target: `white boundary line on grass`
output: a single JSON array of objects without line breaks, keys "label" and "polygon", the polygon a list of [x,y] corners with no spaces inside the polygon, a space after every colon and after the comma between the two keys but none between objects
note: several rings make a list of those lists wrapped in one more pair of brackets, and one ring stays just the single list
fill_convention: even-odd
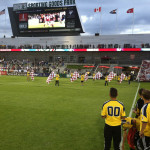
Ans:
[{"label": "white boundary line on grass", "polygon": [[135,104],[138,92],[140,87],[140,83],[139,83],[136,94],[135,95],[135,96],[132,106],[130,110],[129,117],[133,116],[132,115],[132,110]]},{"label": "white boundary line on grass", "polygon": [[[139,84],[135,95],[132,106],[130,110],[129,117],[133,116],[132,115],[132,111],[135,104],[138,92],[140,87],[140,82]],[[122,137],[120,145],[120,149],[122,150],[121,145],[122,145],[123,137]]]}]

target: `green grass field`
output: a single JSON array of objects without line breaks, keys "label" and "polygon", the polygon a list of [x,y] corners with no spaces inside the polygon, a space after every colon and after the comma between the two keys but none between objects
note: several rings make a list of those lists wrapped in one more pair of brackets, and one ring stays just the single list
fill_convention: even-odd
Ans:
[{"label": "green grass field", "polygon": [[[45,77],[35,77],[35,81],[26,82],[26,77],[8,76],[0,76],[0,149],[3,150],[102,150],[104,143],[103,133],[104,121],[100,116],[102,105],[105,101],[109,100],[109,91],[110,87],[114,87],[118,89],[119,94],[118,99],[124,103],[126,110],[127,115],[129,114],[136,91],[137,91],[138,83],[132,81],[130,86],[125,82],[119,84],[115,81],[110,82],[108,87],[104,87],[104,80],[96,81],[88,80],[83,87],[82,85],[81,87],[80,80],[71,83],[69,79],[60,79],[60,86],[55,88],[53,80],[48,86]],[[150,89],[149,83],[141,83],[141,87],[145,88]]]}]

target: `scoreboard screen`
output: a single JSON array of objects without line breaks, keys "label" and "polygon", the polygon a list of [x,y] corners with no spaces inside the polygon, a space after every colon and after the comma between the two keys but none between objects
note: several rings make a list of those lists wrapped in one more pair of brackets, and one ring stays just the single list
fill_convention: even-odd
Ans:
[{"label": "scoreboard screen", "polygon": [[65,11],[61,11],[59,12],[55,12],[51,13],[51,12],[46,13],[34,14],[29,14],[28,17],[28,29],[44,28],[64,28],[66,27],[65,23],[66,13]]},{"label": "scoreboard screen", "polygon": [[54,35],[58,36],[65,35],[63,36],[72,35],[79,35],[80,33],[84,33],[82,27],[78,13],[76,6],[69,6],[67,7],[62,7],[42,8],[28,8],[25,10],[16,10],[14,11],[12,7],[10,7],[8,8],[12,27],[13,36],[19,36],[21,37],[30,36],[56,36]]}]

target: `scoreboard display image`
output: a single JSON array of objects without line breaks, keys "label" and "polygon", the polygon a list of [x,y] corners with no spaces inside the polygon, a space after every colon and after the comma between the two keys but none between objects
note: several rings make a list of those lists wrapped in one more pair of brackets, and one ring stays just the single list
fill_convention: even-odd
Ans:
[{"label": "scoreboard display image", "polygon": [[62,11],[58,12],[48,13],[32,14],[28,15],[28,29],[45,28],[65,28],[66,12],[64,11],[60,12]]},{"label": "scoreboard display image", "polygon": [[18,10],[14,11],[12,7],[10,7],[8,8],[9,12],[10,20],[12,28],[13,36],[24,37],[28,36],[28,37],[32,36],[36,37],[45,36],[60,36],[75,35],[79,35],[80,33],[84,33],[78,13],[76,6],[69,6],[67,7],[63,7],[43,8],[28,8],[25,10]]}]

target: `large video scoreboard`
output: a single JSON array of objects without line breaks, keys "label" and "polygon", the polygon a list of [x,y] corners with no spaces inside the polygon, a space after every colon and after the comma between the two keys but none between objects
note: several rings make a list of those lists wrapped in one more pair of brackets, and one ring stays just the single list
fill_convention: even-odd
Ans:
[{"label": "large video scoreboard", "polygon": [[76,35],[80,35],[80,33],[83,33],[82,25],[81,24],[77,9],[75,5],[75,1],[73,0],[65,0],[63,1],[55,1],[36,3],[24,3],[14,4],[14,6],[8,8],[12,28],[13,36],[18,36],[22,37],[31,36],[49,36]]}]

